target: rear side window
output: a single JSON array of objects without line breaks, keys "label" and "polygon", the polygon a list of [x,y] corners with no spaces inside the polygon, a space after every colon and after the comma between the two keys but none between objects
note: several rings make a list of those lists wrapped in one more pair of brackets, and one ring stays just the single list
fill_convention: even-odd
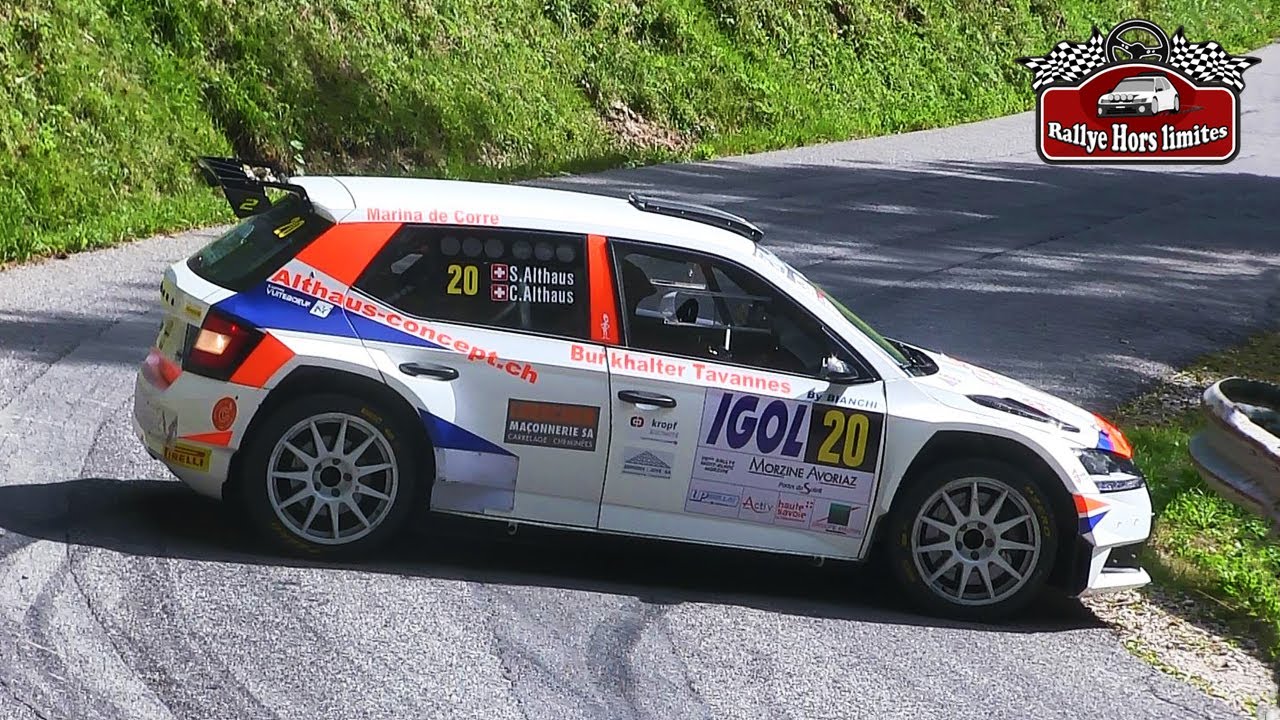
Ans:
[{"label": "rear side window", "polygon": [[262,282],[331,226],[332,222],[314,212],[295,195],[289,195],[266,212],[246,218],[188,259],[188,267],[203,279],[228,289],[245,291]]},{"label": "rear side window", "polygon": [[392,238],[355,284],[356,288],[406,314],[422,318],[579,339],[588,337],[588,292],[585,255],[586,235],[494,228],[407,225]]}]

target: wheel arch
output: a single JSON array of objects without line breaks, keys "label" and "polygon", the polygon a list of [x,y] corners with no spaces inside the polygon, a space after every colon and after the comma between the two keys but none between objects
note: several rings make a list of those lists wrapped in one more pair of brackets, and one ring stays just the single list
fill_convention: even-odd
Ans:
[{"label": "wheel arch", "polygon": [[[275,384],[254,414],[244,433],[244,438],[252,438],[264,422],[280,407],[289,401],[319,391],[346,394],[356,398],[371,400],[397,417],[413,436],[410,446],[416,448],[423,478],[421,489],[426,499],[435,478],[435,462],[434,445],[418,410],[406,397],[387,384],[377,379],[351,371],[315,365],[301,364],[293,368]],[[232,456],[223,498],[233,502],[238,498],[242,477],[240,464],[245,456],[247,443],[242,443],[241,448]]]},{"label": "wheel arch", "polygon": [[1049,496],[1060,537],[1054,564],[1048,580],[1052,586],[1064,586],[1070,582],[1077,553],[1074,500],[1061,475],[1043,455],[1021,440],[973,430],[946,429],[934,432],[918,451],[897,483],[893,498],[887,511],[876,519],[870,540],[871,553],[879,554],[883,543],[883,530],[890,515],[898,509],[902,489],[933,467],[945,462],[966,459],[990,459],[1004,462],[1040,478]]}]

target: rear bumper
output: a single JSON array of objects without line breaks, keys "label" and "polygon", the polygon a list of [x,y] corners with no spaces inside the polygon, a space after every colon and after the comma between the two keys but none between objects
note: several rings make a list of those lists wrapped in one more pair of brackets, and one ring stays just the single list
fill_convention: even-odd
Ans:
[{"label": "rear bumper", "polygon": [[134,403],[131,424],[135,436],[149,455],[164,464],[172,474],[200,494],[220,500],[235,450],[229,432],[212,432],[211,410],[217,401],[240,387],[184,373],[166,388],[158,385],[153,369],[145,361],[135,377]]}]

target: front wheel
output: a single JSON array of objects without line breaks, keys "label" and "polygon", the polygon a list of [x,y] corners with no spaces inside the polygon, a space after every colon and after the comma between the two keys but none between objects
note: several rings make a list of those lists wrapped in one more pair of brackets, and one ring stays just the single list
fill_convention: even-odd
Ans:
[{"label": "front wheel", "polygon": [[1005,618],[1023,608],[1044,588],[1058,548],[1058,530],[1047,493],[1032,476],[1008,464],[994,460],[976,459],[950,462],[931,469],[905,490],[889,520],[891,563],[894,575],[914,603],[925,612],[968,620],[988,621]]},{"label": "front wheel", "polygon": [[265,421],[247,450],[242,479],[245,508],[252,524],[281,550],[319,557],[348,558],[368,553],[394,535],[411,512],[417,485],[415,456],[408,443],[409,433],[389,413],[367,402],[343,395],[319,395],[297,398],[281,406]]}]

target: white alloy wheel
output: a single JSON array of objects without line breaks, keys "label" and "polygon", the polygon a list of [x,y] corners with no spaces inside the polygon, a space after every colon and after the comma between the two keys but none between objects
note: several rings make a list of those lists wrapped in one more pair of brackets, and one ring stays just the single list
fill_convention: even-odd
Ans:
[{"label": "white alloy wheel", "polygon": [[1028,500],[1019,490],[1001,480],[987,477],[965,477],[950,481],[930,496],[915,515],[910,534],[910,551],[919,577],[929,590],[948,603],[965,606],[981,606],[997,604],[1015,595],[1025,586],[1037,566],[1045,541],[1040,519]]},{"label": "white alloy wheel", "polygon": [[310,416],[296,423],[283,433],[272,451],[266,468],[267,496],[272,509],[284,528],[306,542],[324,545],[343,545],[357,541],[376,530],[387,518],[401,490],[399,470],[391,444],[382,431],[361,417],[341,412],[330,412]]}]

